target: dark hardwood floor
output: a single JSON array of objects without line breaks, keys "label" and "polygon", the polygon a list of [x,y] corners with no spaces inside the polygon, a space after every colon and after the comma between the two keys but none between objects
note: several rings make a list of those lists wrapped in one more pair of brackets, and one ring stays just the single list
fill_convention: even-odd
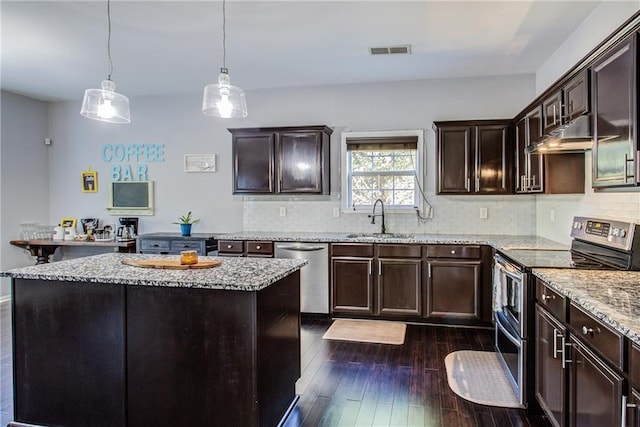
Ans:
[{"label": "dark hardwood floor", "polygon": [[303,319],[301,336],[302,344],[302,376],[296,385],[300,399],[285,423],[285,427],[304,426],[447,426],[495,426],[499,427],[518,426],[549,426],[541,416],[528,416],[524,410],[499,408],[473,404],[455,395],[450,389],[447,383],[444,359],[449,352],[460,350],[476,350],[493,351],[492,330],[441,327],[421,325],[408,325],[405,342],[402,346],[323,340],[322,336],[330,324],[330,320]]}]

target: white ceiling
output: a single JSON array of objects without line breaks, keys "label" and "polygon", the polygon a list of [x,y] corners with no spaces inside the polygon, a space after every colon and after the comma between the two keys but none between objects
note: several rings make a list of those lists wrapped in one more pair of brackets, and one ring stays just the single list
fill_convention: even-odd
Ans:
[{"label": "white ceiling", "polygon": [[[323,85],[473,76],[534,73],[602,1],[409,1],[256,1],[228,0],[226,5],[227,29],[227,64],[233,84],[248,89]],[[131,1],[111,0],[113,76],[117,91],[130,96],[161,95],[198,92],[208,83],[215,82],[222,63],[222,3],[211,1]],[[1,85],[3,89],[45,100],[79,100],[87,88],[97,87],[108,75],[106,1],[1,1]],[[369,46],[412,45],[412,55],[370,56]]]}]

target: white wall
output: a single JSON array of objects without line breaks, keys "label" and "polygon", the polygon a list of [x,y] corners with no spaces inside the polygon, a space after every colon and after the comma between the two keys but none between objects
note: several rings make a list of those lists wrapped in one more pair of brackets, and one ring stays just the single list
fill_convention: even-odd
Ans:
[{"label": "white wall", "polygon": [[[167,97],[136,98],[131,100],[132,121],[131,125],[111,125],[85,119],[79,116],[79,103],[58,103],[51,105],[50,134],[52,138],[50,184],[50,222],[55,222],[64,217],[96,217],[116,221],[106,213],[110,164],[101,161],[100,150],[103,144],[155,143],[165,144],[166,159],[164,163],[149,164],[149,179],[155,180],[156,200],[156,216],[141,218],[141,232],[178,231],[177,226],[171,224],[179,215],[191,209],[202,220],[193,232],[233,232],[241,230],[296,231],[372,231],[365,214],[344,215],[337,220],[332,217],[333,206],[339,206],[339,151],[340,132],[346,130],[427,129],[427,191],[435,208],[434,219],[419,225],[415,215],[389,215],[389,230],[434,233],[476,233],[535,234],[534,197],[458,197],[434,196],[435,179],[434,136],[431,128],[433,120],[510,118],[535,96],[533,75],[521,75],[465,79],[456,79],[251,91],[247,93],[249,118],[233,122],[226,122],[203,116],[200,110],[201,94]],[[332,195],[321,197],[248,197],[232,196],[231,137],[227,127],[242,127],[326,124],[334,129],[331,141]],[[217,153],[217,173],[189,174],[183,172],[184,153]],[[80,173],[90,166],[98,171],[99,193],[81,193]],[[489,219],[479,220],[479,207],[489,207]],[[279,206],[287,206],[289,214],[284,218],[279,217]]]},{"label": "white wall", "polygon": [[[2,91],[0,95],[1,126],[0,153],[0,270],[33,264],[33,260],[25,250],[10,245],[8,241],[21,238],[21,223],[31,222],[47,224],[49,219],[49,169],[48,165],[49,149],[44,143],[48,125],[47,119],[48,107],[46,103],[8,92]],[[0,297],[9,293],[8,280],[4,278],[0,290]]]},{"label": "white wall", "polygon": [[567,71],[576,64],[640,9],[640,0],[622,1],[603,1],[560,47],[536,72],[536,95],[541,94]]},{"label": "white wall", "polygon": [[[592,151],[587,151],[585,158],[586,191],[584,195],[542,195],[536,197],[536,229],[538,235],[566,243],[570,242],[569,231],[573,216],[585,215],[623,220],[640,223],[640,194],[636,191],[598,192],[594,192],[591,186],[592,163],[591,159]],[[536,90],[538,94],[542,92],[607,37],[611,33],[640,9],[640,0],[619,2],[606,2],[599,6],[538,71],[536,75]],[[553,215],[555,221],[550,221]]]}]

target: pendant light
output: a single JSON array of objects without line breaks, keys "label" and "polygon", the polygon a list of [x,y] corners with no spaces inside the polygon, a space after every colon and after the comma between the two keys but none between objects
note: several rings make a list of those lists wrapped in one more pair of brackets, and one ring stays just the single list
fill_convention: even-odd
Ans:
[{"label": "pendant light", "polygon": [[248,115],[244,91],[240,88],[230,84],[230,79],[226,65],[226,0],[223,0],[223,63],[217,84],[212,83],[205,86],[202,106],[202,110],[205,115],[223,118],[235,118],[240,117],[244,118]]},{"label": "pendant light", "polygon": [[130,123],[130,116],[129,99],[124,95],[115,92],[115,83],[110,79],[113,72],[113,65],[111,55],[111,28],[110,5],[110,0],[107,0],[108,33],[107,52],[109,63],[109,73],[107,79],[102,81],[101,85],[102,89],[87,89],[85,92],[80,114],[87,118],[110,123]]}]

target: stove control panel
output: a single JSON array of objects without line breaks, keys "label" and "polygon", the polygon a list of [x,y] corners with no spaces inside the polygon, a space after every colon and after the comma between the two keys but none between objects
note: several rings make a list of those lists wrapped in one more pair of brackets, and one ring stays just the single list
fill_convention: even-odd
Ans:
[{"label": "stove control panel", "polygon": [[584,217],[574,217],[572,225],[571,234],[572,238],[599,244],[609,247],[626,251],[630,251],[632,247],[635,234],[636,224],[632,223],[614,220],[606,220]]}]

